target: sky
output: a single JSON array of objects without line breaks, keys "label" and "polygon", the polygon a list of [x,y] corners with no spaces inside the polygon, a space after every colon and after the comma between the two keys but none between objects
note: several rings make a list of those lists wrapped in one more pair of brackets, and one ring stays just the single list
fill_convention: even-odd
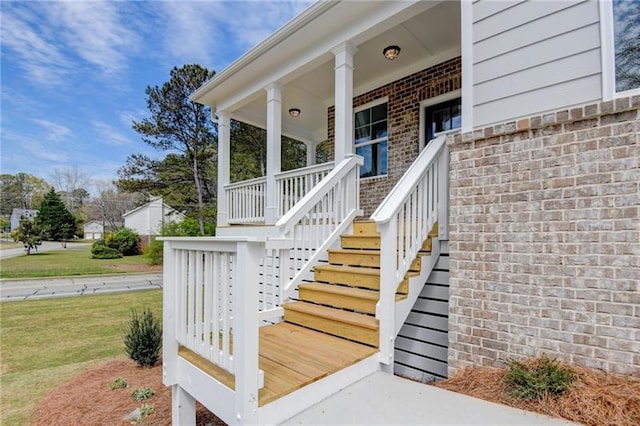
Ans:
[{"label": "sky", "polygon": [[77,167],[95,181],[110,181],[117,178],[117,171],[131,154],[138,153],[161,159],[164,155],[145,145],[140,136],[132,130],[131,123],[147,117],[145,90],[147,86],[160,86],[169,79],[170,69],[189,63],[196,63],[219,72],[311,4],[305,0],[258,1],[207,0],[195,1],[14,1],[0,0],[1,101],[0,106],[0,172],[10,174],[24,172],[49,180],[52,170]]}]

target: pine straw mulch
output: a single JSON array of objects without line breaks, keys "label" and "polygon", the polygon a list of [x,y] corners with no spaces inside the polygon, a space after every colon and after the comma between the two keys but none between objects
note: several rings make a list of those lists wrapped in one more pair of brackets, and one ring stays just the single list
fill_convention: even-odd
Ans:
[{"label": "pine straw mulch", "polygon": [[[130,425],[131,421],[123,420],[127,415],[143,404],[153,404],[154,412],[138,424],[144,425],[171,426],[171,390],[162,384],[162,367],[158,365],[152,368],[140,368],[132,361],[117,360],[109,362],[98,368],[84,373],[49,392],[36,408],[34,414],[35,424],[39,426],[68,425]],[[226,424],[202,406],[197,403],[196,416],[198,426]],[[135,401],[131,395],[131,390],[150,386],[156,394],[150,398],[140,402]],[[110,390],[109,385],[117,376],[127,380],[129,387],[122,389]]]},{"label": "pine straw mulch", "polygon": [[576,381],[563,395],[557,398],[547,394],[541,401],[527,401],[517,400],[509,396],[503,378],[506,370],[486,367],[467,367],[446,380],[436,383],[435,386],[482,399],[522,409],[565,419],[592,426],[640,426],[640,379],[624,376],[615,375],[580,367],[573,367],[577,375]]}]

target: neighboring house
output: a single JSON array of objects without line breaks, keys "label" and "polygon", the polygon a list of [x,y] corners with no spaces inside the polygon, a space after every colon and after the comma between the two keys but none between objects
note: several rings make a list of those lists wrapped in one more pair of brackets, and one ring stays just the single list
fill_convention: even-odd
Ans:
[{"label": "neighboring house", "polygon": [[104,238],[104,227],[102,221],[92,220],[84,224],[83,231],[84,239],[95,240]]},{"label": "neighboring house", "polygon": [[140,237],[143,242],[150,242],[151,237],[159,235],[162,227],[166,223],[179,222],[186,218],[184,214],[164,203],[162,197],[156,197],[147,203],[123,214],[124,222],[124,227],[128,228],[136,232]]},{"label": "neighboring house", "polygon": [[34,220],[38,213],[38,210],[26,209],[20,209],[14,208],[11,213],[10,220],[11,231],[13,231],[19,227],[21,217],[24,217],[30,220]]},{"label": "neighboring house", "polygon": [[[229,424],[278,423],[374,371],[383,370],[423,380],[441,378],[469,365],[500,365],[507,358],[547,354],[572,363],[616,373],[640,375],[640,115],[639,61],[623,62],[622,49],[637,50],[640,15],[638,2],[606,1],[479,1],[317,2],[207,82],[190,97],[211,107],[218,123],[218,238],[165,238],[163,382],[173,388],[173,424],[192,424],[196,399]],[[230,117],[267,129],[267,176],[249,181],[230,183]],[[311,153],[319,142],[329,139],[333,162],[280,173],[281,135],[304,141]]]}]

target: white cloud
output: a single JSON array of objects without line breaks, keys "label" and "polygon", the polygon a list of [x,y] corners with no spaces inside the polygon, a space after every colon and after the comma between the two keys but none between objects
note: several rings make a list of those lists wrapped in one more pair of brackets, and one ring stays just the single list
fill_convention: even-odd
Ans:
[{"label": "white cloud", "polygon": [[124,23],[125,17],[121,17],[121,13],[126,13],[126,3],[83,1],[76,1],[72,2],[55,2],[47,10],[50,20],[57,23],[62,30],[60,34],[67,44],[76,54],[87,62],[98,67],[104,74],[113,74],[127,67],[127,53],[137,50],[137,46],[140,41],[136,33],[127,27]]},{"label": "white cloud", "polygon": [[47,120],[39,119],[33,119],[33,121],[39,125],[44,128],[45,132],[44,139],[48,141],[59,142],[64,141],[71,135],[72,131],[67,127]]},{"label": "white cloud", "polygon": [[41,84],[53,85],[61,83],[68,74],[71,67],[70,61],[64,56],[56,43],[45,39],[45,34],[36,30],[37,26],[32,24],[37,17],[28,10],[19,10],[15,7],[10,7],[11,3],[3,5],[2,15],[1,40],[4,56],[8,48],[17,58],[14,63],[25,71],[30,79]]},{"label": "white cloud", "polygon": [[230,62],[237,58],[237,52],[245,52],[268,36],[272,32],[309,5],[310,1],[194,1],[190,2],[162,2],[163,22],[168,23],[164,35],[164,44],[167,54],[175,59],[178,63],[195,62],[219,71]]},{"label": "white cloud", "polygon": [[124,145],[131,144],[131,140],[114,127],[102,121],[96,121],[91,122],[96,131],[100,134],[102,138],[101,143],[105,143],[109,145]]}]

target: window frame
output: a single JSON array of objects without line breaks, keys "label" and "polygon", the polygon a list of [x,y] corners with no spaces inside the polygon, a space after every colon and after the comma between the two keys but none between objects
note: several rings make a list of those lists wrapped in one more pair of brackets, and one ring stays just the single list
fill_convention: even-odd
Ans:
[{"label": "window frame", "polygon": [[[389,147],[389,100],[386,96],[356,107],[353,110],[353,152],[355,153],[357,148],[380,143],[386,141],[387,145],[387,172],[365,177],[361,177],[360,179],[373,179],[385,177],[389,175],[388,163]],[[356,122],[355,118],[357,113],[374,108],[375,107],[387,103],[386,126],[386,136],[368,141],[359,143],[356,143]]]},{"label": "window frame", "polygon": [[620,92],[616,92],[615,57],[615,38],[613,8],[613,0],[600,0],[599,3],[601,22],[600,23],[601,49],[602,87],[602,98],[606,101],[618,98],[632,96],[640,94],[640,87]]}]

